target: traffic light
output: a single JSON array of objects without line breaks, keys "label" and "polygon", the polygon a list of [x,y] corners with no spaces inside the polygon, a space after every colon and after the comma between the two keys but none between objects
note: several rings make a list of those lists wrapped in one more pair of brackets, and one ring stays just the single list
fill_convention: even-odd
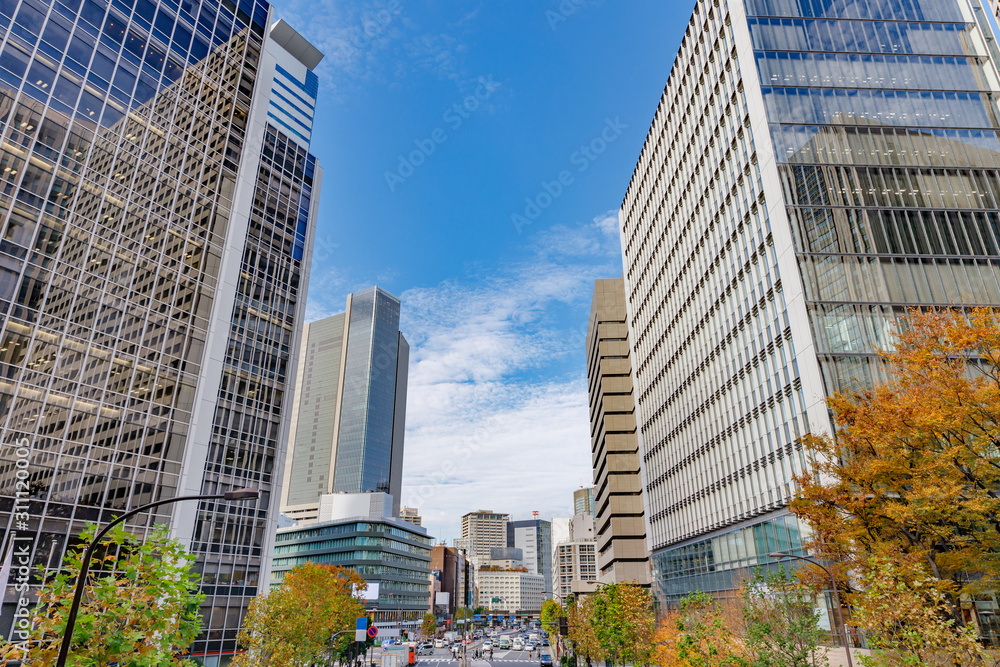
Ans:
[{"label": "traffic light", "polygon": [[559,619],[559,634],[562,636],[568,636],[568,618],[562,615]]}]

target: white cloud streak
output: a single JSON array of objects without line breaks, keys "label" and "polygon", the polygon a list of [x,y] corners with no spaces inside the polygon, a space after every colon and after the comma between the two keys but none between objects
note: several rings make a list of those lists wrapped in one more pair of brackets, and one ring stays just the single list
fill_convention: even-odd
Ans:
[{"label": "white cloud streak", "polygon": [[591,482],[589,420],[585,373],[585,336],[594,279],[621,275],[616,212],[609,212],[582,226],[555,226],[531,236],[527,259],[433,287],[411,289],[402,294],[403,331],[411,345],[402,503],[418,507],[433,537],[450,540],[459,535],[460,515],[478,508],[509,512],[516,518],[528,518],[534,509],[544,518],[570,513],[572,490]]}]

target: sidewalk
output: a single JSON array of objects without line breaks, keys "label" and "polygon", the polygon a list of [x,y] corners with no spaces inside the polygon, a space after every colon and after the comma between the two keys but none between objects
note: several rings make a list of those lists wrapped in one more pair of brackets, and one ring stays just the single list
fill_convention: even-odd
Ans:
[{"label": "sidewalk", "polygon": [[[842,647],[827,647],[827,656],[829,663],[829,667],[847,667],[847,658],[845,649]],[[861,663],[860,656],[865,655],[871,655],[870,651],[866,649],[852,648],[851,655],[854,667],[860,667]]]}]

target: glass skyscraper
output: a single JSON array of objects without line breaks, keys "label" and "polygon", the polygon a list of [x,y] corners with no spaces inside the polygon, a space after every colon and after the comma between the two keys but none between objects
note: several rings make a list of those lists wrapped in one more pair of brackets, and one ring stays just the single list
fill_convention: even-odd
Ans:
[{"label": "glass skyscraper", "polygon": [[880,376],[874,350],[888,344],[893,319],[907,306],[1000,305],[1000,142],[997,116],[1000,80],[991,52],[991,30],[971,0],[703,0],[697,3],[623,204],[620,218],[645,489],[655,576],[660,594],[671,600],[692,590],[726,591],[736,570],[770,562],[768,552],[801,550],[806,530],[785,508],[796,490],[792,476],[805,468],[802,434],[831,432],[826,395],[869,383]]},{"label": "glass skyscraper", "polygon": [[393,496],[393,516],[399,516],[409,353],[409,345],[399,330],[400,302],[396,297],[376,286],[349,295],[346,312],[308,324],[303,335],[303,354],[300,363],[290,438],[289,465],[286,470],[282,511],[294,519],[309,521],[317,518],[321,494],[383,492]]},{"label": "glass skyscraper", "polygon": [[[0,4],[0,480],[1,554],[15,538],[31,544],[32,563],[54,570],[86,521],[103,522],[143,503],[183,494],[208,494],[248,486],[261,489],[260,501],[231,504],[208,502],[170,505],[128,524],[139,535],[162,521],[197,555],[206,628],[191,650],[209,664],[235,649],[235,635],[246,606],[268,574],[277,507],[275,470],[280,470],[289,416],[286,395],[293,381],[321,172],[308,148],[319,80],[312,71],[323,56],[284,22],[271,23],[271,8],[260,0],[3,0]],[[17,599],[9,582],[0,616],[0,632],[8,637]],[[25,482],[14,443],[30,443]]]}]

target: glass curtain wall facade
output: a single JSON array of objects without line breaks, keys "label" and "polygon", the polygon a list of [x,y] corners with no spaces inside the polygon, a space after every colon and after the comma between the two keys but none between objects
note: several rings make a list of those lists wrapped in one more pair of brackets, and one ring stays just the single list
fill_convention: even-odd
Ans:
[{"label": "glass curtain wall facade", "polygon": [[[868,383],[877,377],[874,350],[885,343],[894,318],[908,305],[1000,304],[996,267],[1000,244],[997,228],[997,74],[970,0],[748,0],[697,3],[633,177],[620,216],[646,500],[655,577],[661,593],[673,599],[691,590],[682,578],[726,569],[725,563],[763,564],[770,560],[760,550],[735,557],[717,538],[743,526],[780,526],[793,550],[806,532],[783,509],[796,490],[792,476],[803,469],[806,454],[798,443],[803,433],[831,431],[825,397],[831,392]],[[726,588],[726,576],[690,583]]]},{"label": "glass curtain wall facade", "polygon": [[396,399],[396,372],[400,341],[399,328],[400,303],[399,299],[376,287],[352,294],[343,403],[337,447],[334,492],[355,492],[378,491],[392,494],[398,509],[399,491],[389,488],[393,455],[393,421]]},{"label": "glass curtain wall facade", "polygon": [[282,529],[277,534],[271,578],[271,587],[279,585],[290,570],[305,562],[334,565],[354,570],[367,581],[379,584],[378,601],[367,603],[372,607],[375,623],[416,627],[430,607],[430,583],[432,538],[428,537],[426,529],[398,519],[385,519],[381,521],[345,521],[323,522],[307,526]]},{"label": "glass curtain wall facade", "polygon": [[[287,139],[280,115],[267,112],[276,60],[292,58],[270,38],[268,4],[259,1],[5,0],[0,3],[0,430],[0,520],[5,546],[15,538],[31,545],[32,565],[55,570],[86,521],[102,522],[144,503],[186,493],[213,493],[251,485],[263,491],[257,503],[160,508],[127,524],[138,535],[165,521],[196,555],[203,585],[206,631],[191,649],[213,655],[234,649],[236,628],[266,566],[271,500],[288,375],[303,304],[320,171],[305,142]],[[9,636],[17,598],[9,581],[0,615],[0,634]],[[23,480],[12,443],[27,443],[27,480]],[[316,77],[298,62],[298,79]]]},{"label": "glass curtain wall facade", "polygon": [[346,312],[308,324],[302,342],[304,351],[299,364],[289,455],[290,463],[286,470],[282,511],[295,520],[317,520],[321,494],[377,492],[389,493],[393,499],[393,516],[399,516],[404,444],[409,345],[399,330],[400,300],[376,286],[349,295]]}]

